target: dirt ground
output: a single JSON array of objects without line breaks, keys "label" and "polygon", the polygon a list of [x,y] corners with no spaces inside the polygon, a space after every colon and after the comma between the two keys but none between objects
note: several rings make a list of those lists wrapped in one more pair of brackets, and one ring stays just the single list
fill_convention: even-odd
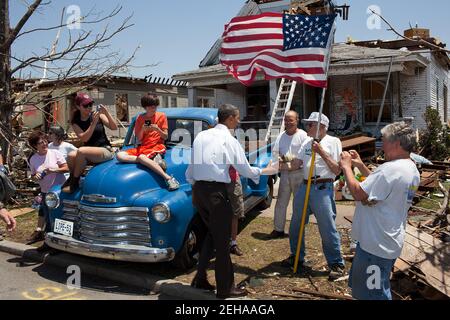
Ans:
[{"label": "dirt ground", "polygon": [[[316,225],[309,224],[306,229],[306,259],[312,262],[313,273],[299,272],[295,275],[292,270],[281,265],[281,261],[290,255],[288,238],[273,240],[266,238],[273,228],[273,219],[257,216],[259,212],[252,212],[245,222],[241,227],[241,231],[238,237],[238,244],[245,254],[240,257],[232,255],[234,266],[236,284],[245,283],[250,293],[249,298],[262,299],[290,299],[289,297],[277,295],[277,291],[289,294],[302,295],[292,289],[297,288],[307,289],[341,295],[351,295],[346,280],[335,282],[329,282],[325,259],[323,255],[320,236]],[[347,229],[339,229],[342,239],[343,254],[349,254],[349,238]],[[180,275],[174,279],[190,283],[196,271],[192,269],[188,274]],[[211,263],[208,276],[211,283],[215,283],[214,274],[214,263]],[[306,294],[305,299],[312,300],[312,296]],[[349,270],[350,264],[346,262],[346,269]]]},{"label": "dirt ground", "polygon": [[27,214],[17,217],[16,216],[17,226],[15,232],[8,233],[3,229],[5,229],[3,224],[0,225],[0,231],[3,235],[6,240],[22,243],[26,243],[28,238],[29,238],[35,229],[37,225],[38,217],[37,211],[34,211]]}]

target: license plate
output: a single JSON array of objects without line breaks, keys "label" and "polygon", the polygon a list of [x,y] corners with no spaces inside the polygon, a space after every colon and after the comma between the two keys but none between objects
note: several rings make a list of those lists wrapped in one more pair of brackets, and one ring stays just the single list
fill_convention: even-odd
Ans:
[{"label": "license plate", "polygon": [[65,221],[66,220],[55,219],[54,232],[60,234],[72,237],[73,233],[73,222]]}]

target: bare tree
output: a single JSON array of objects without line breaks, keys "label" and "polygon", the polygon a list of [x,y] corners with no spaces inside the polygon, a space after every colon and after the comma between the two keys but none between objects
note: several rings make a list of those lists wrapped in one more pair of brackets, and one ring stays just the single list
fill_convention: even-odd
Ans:
[{"label": "bare tree", "polygon": [[[122,7],[117,7],[108,13],[96,13],[91,10],[85,15],[76,20],[64,22],[65,8],[62,10],[60,23],[56,25],[25,30],[27,23],[32,16],[41,10],[47,9],[51,1],[33,0],[15,27],[11,28],[9,18],[9,0],[1,0],[0,6],[0,133],[2,150],[4,158],[8,160],[8,152],[11,139],[14,135],[11,130],[11,120],[16,106],[32,102],[36,105],[43,101],[36,92],[44,83],[52,80],[71,81],[71,79],[80,79],[69,83],[74,86],[83,88],[91,86],[100,80],[104,79],[113,74],[129,74],[131,63],[135,56],[137,49],[129,56],[124,57],[120,52],[111,48],[110,40],[120,33],[134,26],[130,22],[131,16],[124,18],[118,26],[112,27],[111,23],[120,18]],[[11,54],[11,49],[17,40],[27,36],[38,37],[41,33],[54,30],[58,31],[55,42],[41,53],[34,52],[24,59]],[[13,80],[15,75],[31,72],[44,74],[40,79],[33,81],[19,96],[13,93]],[[54,88],[47,93],[54,101],[68,93],[58,91],[58,96],[52,96]],[[65,31],[64,43],[59,43],[61,30]],[[76,24],[80,29],[70,28]],[[94,28],[98,30],[102,27],[101,31],[93,31]]]}]

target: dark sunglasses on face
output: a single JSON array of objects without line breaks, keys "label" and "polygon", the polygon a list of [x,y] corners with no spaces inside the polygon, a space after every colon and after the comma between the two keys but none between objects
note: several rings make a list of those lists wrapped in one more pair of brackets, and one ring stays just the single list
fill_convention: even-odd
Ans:
[{"label": "dark sunglasses on face", "polygon": [[93,103],[89,103],[91,104],[83,105],[83,108],[88,109],[93,107]]}]

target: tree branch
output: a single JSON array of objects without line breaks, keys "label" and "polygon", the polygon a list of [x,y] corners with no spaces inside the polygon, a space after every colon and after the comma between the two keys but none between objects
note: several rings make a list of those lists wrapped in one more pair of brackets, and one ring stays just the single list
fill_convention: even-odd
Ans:
[{"label": "tree branch", "polygon": [[35,11],[41,4],[42,0],[35,0],[33,4],[30,6],[25,14],[20,20],[14,29],[12,29],[8,38],[0,47],[0,51],[5,51],[5,48],[10,48],[12,43],[16,38],[18,34],[23,27]]},{"label": "tree branch", "polygon": [[406,40],[414,42],[420,45],[424,45],[425,46],[430,47],[438,51],[449,53],[450,53],[450,50],[445,49],[437,45],[423,39],[415,39],[407,37],[402,34],[395,29],[390,22],[381,15],[375,11],[371,9],[371,12],[375,15],[382,19],[388,26],[389,27],[388,31],[392,31],[397,35],[403,39]]}]

